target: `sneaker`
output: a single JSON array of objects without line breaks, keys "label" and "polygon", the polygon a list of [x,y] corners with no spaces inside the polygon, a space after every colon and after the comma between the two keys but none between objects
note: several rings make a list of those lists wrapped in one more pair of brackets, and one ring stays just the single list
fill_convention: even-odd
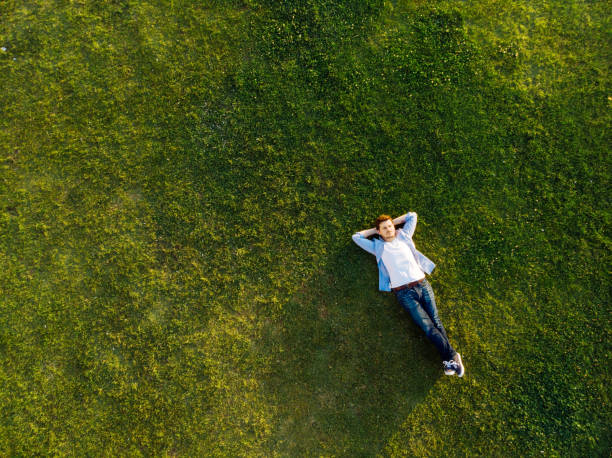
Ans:
[{"label": "sneaker", "polygon": [[443,361],[444,369],[444,374],[449,376],[454,375],[456,374],[457,366],[455,362],[453,361]]},{"label": "sneaker", "polygon": [[463,377],[463,376],[465,372],[465,368],[462,362],[461,355],[458,353],[456,353],[453,361],[450,362],[453,362],[456,368],[456,375],[459,377]]}]

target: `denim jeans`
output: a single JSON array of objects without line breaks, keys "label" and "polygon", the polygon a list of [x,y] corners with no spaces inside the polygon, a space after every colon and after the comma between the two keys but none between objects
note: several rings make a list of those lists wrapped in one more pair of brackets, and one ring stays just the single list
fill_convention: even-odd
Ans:
[{"label": "denim jeans", "polygon": [[425,333],[427,337],[436,347],[443,361],[447,361],[453,359],[456,353],[449,341],[445,330],[439,318],[435,301],[434,293],[426,278],[420,284],[395,292],[396,297],[404,309],[408,311],[414,321]]}]

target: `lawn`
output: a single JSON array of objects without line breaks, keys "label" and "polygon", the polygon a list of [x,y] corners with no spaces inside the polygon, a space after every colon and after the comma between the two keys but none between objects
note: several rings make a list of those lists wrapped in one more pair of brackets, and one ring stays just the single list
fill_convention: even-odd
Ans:
[{"label": "lawn", "polygon": [[[610,158],[612,36],[610,2],[569,0],[455,1],[313,0],[158,1],[12,0],[0,2],[0,455],[7,456],[608,456],[612,453],[611,360],[612,356]],[[449,338],[462,355],[468,372],[464,378],[444,377],[436,352],[390,294],[379,292],[375,259],[351,242],[352,233],[369,227],[380,212],[395,215],[417,211],[416,247],[438,265],[430,278]]]}]

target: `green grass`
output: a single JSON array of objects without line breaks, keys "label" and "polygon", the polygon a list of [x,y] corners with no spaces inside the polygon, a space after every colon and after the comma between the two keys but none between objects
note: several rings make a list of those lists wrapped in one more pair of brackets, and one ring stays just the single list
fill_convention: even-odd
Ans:
[{"label": "green grass", "polygon": [[[0,5],[0,202],[0,455],[312,456],[609,456],[612,450],[609,361],[612,354],[610,278],[610,27],[609,2],[498,1],[432,2],[338,0],[198,2],[178,1],[147,2],[9,1]],[[414,241],[438,265],[430,279],[452,343],[462,353],[468,372],[463,379],[443,377],[435,351],[391,296],[377,291],[376,263],[349,239],[382,212],[396,216],[410,210],[420,214]]]}]

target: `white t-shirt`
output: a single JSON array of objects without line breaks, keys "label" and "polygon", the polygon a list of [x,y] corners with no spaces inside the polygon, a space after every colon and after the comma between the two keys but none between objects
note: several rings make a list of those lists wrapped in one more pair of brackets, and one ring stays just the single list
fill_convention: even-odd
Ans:
[{"label": "white t-shirt", "polygon": [[396,237],[390,242],[385,242],[382,255],[383,262],[389,274],[392,288],[396,287],[419,280],[425,277],[424,273],[418,265],[412,252],[409,246]]}]

